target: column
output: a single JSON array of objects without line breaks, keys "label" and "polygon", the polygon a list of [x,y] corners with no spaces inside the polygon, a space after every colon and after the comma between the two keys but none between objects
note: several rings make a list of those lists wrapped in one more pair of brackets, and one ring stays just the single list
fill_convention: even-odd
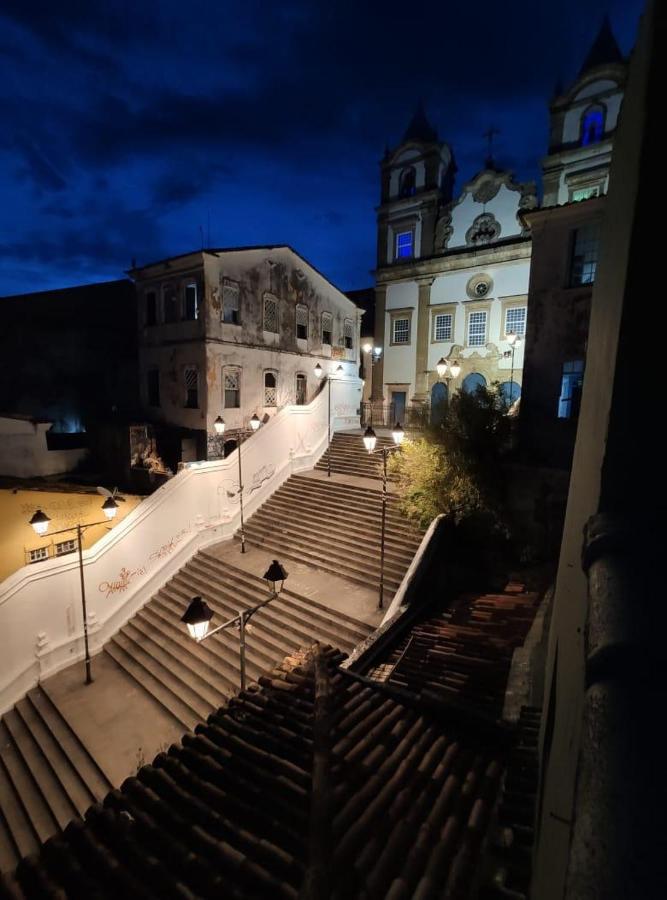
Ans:
[{"label": "column", "polygon": [[430,319],[430,292],[434,278],[429,276],[417,279],[418,289],[418,303],[416,337],[415,392],[413,396],[413,402],[424,403],[428,400],[428,358]]}]

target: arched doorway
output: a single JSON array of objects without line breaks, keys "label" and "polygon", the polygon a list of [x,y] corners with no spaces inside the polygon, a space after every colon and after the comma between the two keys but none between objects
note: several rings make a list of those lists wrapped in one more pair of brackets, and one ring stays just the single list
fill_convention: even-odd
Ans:
[{"label": "arched doorway", "polygon": [[487,388],[487,383],[485,377],[479,373],[473,372],[465,377],[462,384],[462,390],[467,393],[474,393],[479,388]]},{"label": "arched doorway", "polygon": [[501,395],[507,407],[509,407],[520,397],[521,393],[520,385],[515,381],[509,381],[501,383],[500,388]]},{"label": "arched doorway", "polygon": [[431,389],[431,397],[430,420],[432,425],[440,425],[444,420],[448,402],[448,392],[447,385],[443,382],[436,382]]}]

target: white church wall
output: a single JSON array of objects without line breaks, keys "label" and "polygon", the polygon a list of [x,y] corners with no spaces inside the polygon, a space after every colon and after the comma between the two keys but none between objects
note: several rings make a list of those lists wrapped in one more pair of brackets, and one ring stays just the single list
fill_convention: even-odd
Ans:
[{"label": "white church wall", "polygon": [[[92,654],[99,652],[104,644],[200,547],[232,537],[240,522],[237,451],[222,461],[192,463],[137,507],[83,555]],[[5,711],[40,680],[84,657],[78,560],[69,555],[24,567],[0,584],[0,630],[4,636],[2,668],[0,672],[0,713]],[[310,468],[325,449],[327,438],[327,392],[323,390],[309,406],[287,406],[242,446],[245,515],[250,515],[293,472]],[[358,409],[362,385],[357,377],[332,384],[332,423],[335,430],[359,427]]]},{"label": "white church wall", "polygon": [[466,246],[466,234],[476,218],[483,213],[490,213],[495,217],[501,228],[500,239],[516,236],[522,232],[516,215],[519,206],[520,196],[519,191],[511,191],[503,184],[496,195],[490,202],[483,204],[475,201],[471,193],[467,193],[457,205],[452,209],[452,223],[453,233],[448,244],[448,248]]}]

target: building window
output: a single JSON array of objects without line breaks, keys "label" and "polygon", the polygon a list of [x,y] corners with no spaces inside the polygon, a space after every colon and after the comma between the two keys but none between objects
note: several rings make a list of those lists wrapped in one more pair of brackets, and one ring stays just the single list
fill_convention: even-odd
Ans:
[{"label": "building window", "polygon": [[275,372],[269,371],[264,373],[264,407],[277,407],[277,377]]},{"label": "building window", "polygon": [[344,347],[347,349],[353,349],[354,345],[354,325],[353,321],[349,319],[344,319]]},{"label": "building window", "polygon": [[187,367],[184,372],[185,400],[185,407],[195,409],[199,407],[198,394],[198,371],[196,367]]},{"label": "building window", "polygon": [[332,314],[328,313],[322,313],[322,345],[332,346],[333,319]]},{"label": "building window", "polygon": [[475,394],[479,388],[487,389],[487,382],[485,378],[481,373],[473,372],[468,375],[463,379],[462,386],[462,391],[469,394]]},{"label": "building window", "polygon": [[69,539],[55,544],[55,553],[56,557],[65,555],[74,552],[76,549],[76,541],[73,539]]},{"label": "building window", "polygon": [[487,311],[478,311],[476,312],[470,312],[468,322],[468,346],[476,347],[485,345],[486,341],[486,335]]},{"label": "building window", "polygon": [[35,563],[47,559],[49,556],[48,547],[41,547],[29,551],[28,555],[30,563]]},{"label": "building window", "polygon": [[570,199],[572,202],[576,202],[599,196],[600,194],[600,184],[572,190],[570,195]]},{"label": "building window", "polygon": [[558,418],[567,419],[572,418],[578,415],[583,383],[584,364],[582,360],[566,362],[563,364],[560,395],[558,403]]},{"label": "building window", "polygon": [[506,309],[505,320],[505,336],[511,332],[519,336],[524,336],[526,328],[526,307],[514,307]]},{"label": "building window", "polygon": [[296,337],[300,340],[307,340],[308,336],[308,312],[307,307],[300,305],[296,306]]},{"label": "building window", "polygon": [[582,115],[581,142],[582,146],[593,144],[601,141],[604,133],[604,111],[602,107],[591,107]]},{"label": "building window", "polygon": [[594,283],[595,278],[599,244],[599,229],[597,225],[589,225],[575,230],[572,245],[572,255],[570,271],[570,285],[574,286]]},{"label": "building window", "polygon": [[224,408],[229,409],[236,408],[240,408],[240,370],[233,368],[225,368],[223,371],[224,397]]},{"label": "building window", "polygon": [[160,407],[160,392],[159,369],[150,369],[147,373],[147,395],[148,405],[154,407]]},{"label": "building window", "polygon": [[409,258],[413,257],[413,231],[397,232],[395,240],[395,259]]},{"label": "building window", "polygon": [[436,314],[434,318],[434,330],[433,341],[450,341],[452,337],[452,314]]},{"label": "building window", "polygon": [[240,287],[238,283],[225,279],[223,285],[223,322],[227,324],[240,325],[240,312],[239,305]]},{"label": "building window", "polygon": [[263,323],[263,330],[267,332],[278,333],[278,302],[276,298],[266,297],[264,300]]},{"label": "building window", "polygon": [[402,171],[400,178],[399,196],[402,198],[413,196],[416,192],[416,171],[412,166]]},{"label": "building window", "polygon": [[153,326],[157,324],[157,299],[156,292],[153,290],[145,293],[145,322],[146,326]]},{"label": "building window", "polygon": [[187,320],[195,320],[198,318],[199,308],[198,286],[196,282],[193,282],[186,284],[185,289],[184,318]]},{"label": "building window", "polygon": [[296,405],[305,405],[307,398],[307,380],[305,375],[299,372],[296,376]]},{"label": "building window", "polygon": [[392,344],[408,344],[410,339],[410,319],[406,317],[407,318],[394,318],[392,325]]},{"label": "building window", "polygon": [[178,309],[178,299],[175,287],[172,285],[165,285],[163,288],[163,301],[164,319],[165,323],[173,323],[179,320]]}]

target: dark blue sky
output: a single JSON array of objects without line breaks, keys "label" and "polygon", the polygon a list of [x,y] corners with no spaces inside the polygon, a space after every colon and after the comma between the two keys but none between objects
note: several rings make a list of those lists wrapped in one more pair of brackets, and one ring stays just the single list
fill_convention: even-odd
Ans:
[{"label": "dark blue sky", "polygon": [[202,241],[217,246],[289,242],[344,290],[370,285],[375,249],[374,207],[379,195],[379,163],[385,144],[396,145],[420,97],[441,136],[452,144],[459,167],[457,189],[482,165],[485,148],[482,133],[492,124],[502,132],[496,140],[498,162],[512,167],[520,179],[536,178],[547,135],[547,105],[556,79],[573,79],[606,11],[625,53],[633,44],[643,0],[585,0],[435,3],[293,0],[255,0],[106,2],[86,0],[2,0],[0,7],[0,58],[2,129],[0,137],[0,295],[39,290],[119,277],[135,257],[139,263],[200,247]]}]

